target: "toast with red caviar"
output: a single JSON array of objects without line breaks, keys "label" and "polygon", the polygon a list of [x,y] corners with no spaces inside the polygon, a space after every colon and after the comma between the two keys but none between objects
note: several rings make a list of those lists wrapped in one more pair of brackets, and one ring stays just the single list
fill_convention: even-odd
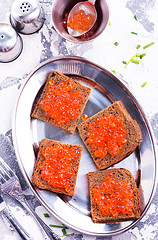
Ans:
[{"label": "toast with red caviar", "polygon": [[135,220],[140,218],[140,200],[137,187],[131,172],[126,169],[122,168],[113,168],[111,169],[93,172],[88,172],[89,188],[90,193],[91,211],[92,221],[95,223],[111,223],[125,221]]},{"label": "toast with red caviar", "polygon": [[65,130],[73,134],[75,131],[78,122],[80,118],[90,95],[91,89],[68,77],[58,72],[54,71],[54,72],[50,73],[46,81],[45,85],[38,101],[34,103],[33,110],[31,116],[35,118],[56,126]]},{"label": "toast with red caviar", "polygon": [[43,189],[49,190],[53,192],[64,194],[71,196],[75,196],[75,189],[77,177],[83,146],[79,145],[74,145],[61,143],[57,141],[48,139],[42,139],[40,145],[36,161],[35,162],[32,178],[32,182],[34,186]]},{"label": "toast with red caviar", "polygon": [[125,108],[122,103],[118,101],[94,115],[77,126],[78,131],[81,138],[89,152],[94,162],[99,170],[105,169],[119,162],[125,158],[129,155],[136,149],[137,145],[141,142],[142,136],[140,128],[137,122],[130,116]]}]

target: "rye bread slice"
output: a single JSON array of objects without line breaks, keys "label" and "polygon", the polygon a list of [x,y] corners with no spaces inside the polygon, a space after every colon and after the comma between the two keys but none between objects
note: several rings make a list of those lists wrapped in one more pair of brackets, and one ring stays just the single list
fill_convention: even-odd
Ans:
[{"label": "rye bread slice", "polygon": [[[136,149],[137,145],[141,142],[142,136],[140,128],[137,122],[134,120],[132,118],[128,113],[124,106],[123,105],[120,101],[118,101],[94,115],[88,119],[77,126],[78,131],[81,138],[89,152],[94,162],[99,170],[105,169],[119,162],[125,158],[129,155]],[[124,127],[127,132],[127,135],[128,141],[125,146],[122,152],[114,156],[115,155],[110,155],[109,153],[103,158],[98,157],[98,158],[95,157],[94,152],[91,147],[88,143],[87,141],[87,137],[88,127],[91,122],[96,120],[97,117],[106,116],[109,114],[113,114],[115,116],[119,114],[120,115],[124,118]]]},{"label": "rye bread slice", "polygon": [[[90,195],[91,209],[92,221],[95,223],[110,223],[126,221],[135,220],[140,218],[140,200],[137,186],[131,173],[129,170],[122,168],[112,168],[114,169],[102,170],[103,171],[90,172],[88,173],[89,187]],[[122,213],[119,213],[117,217],[115,217],[111,214],[107,215],[104,215],[100,210],[97,204],[93,199],[94,194],[93,191],[95,185],[100,185],[103,180],[107,175],[108,172],[112,172],[114,177],[117,179],[121,180],[125,179],[128,182],[130,182],[131,189],[133,190],[133,211],[130,215],[126,215]]]},{"label": "rye bread slice", "polygon": [[78,117],[74,120],[72,120],[68,123],[64,124],[59,124],[55,123],[53,119],[45,115],[45,114],[44,110],[42,110],[40,105],[39,104],[45,97],[48,90],[49,82],[51,80],[53,80],[55,84],[56,85],[60,83],[60,82],[64,82],[71,78],[69,78],[65,75],[55,71],[51,73],[50,73],[46,81],[45,85],[38,101],[34,103],[33,110],[31,115],[32,117],[43,121],[65,130],[68,132],[73,134],[74,133],[77,126],[78,121],[79,121],[83,111],[85,107],[89,97],[91,90],[91,89],[87,87],[72,79],[70,79],[74,82],[74,87],[73,91],[76,91],[81,90],[83,98],[83,99],[81,102],[81,108],[79,109],[79,113]]},{"label": "rye bread slice", "polygon": [[70,147],[74,145],[61,143],[57,141],[48,139],[42,139],[40,145],[38,155],[34,165],[34,168],[32,178],[32,182],[34,186],[39,188],[49,190],[53,192],[64,194],[71,196],[74,196],[75,194],[75,189],[77,177],[79,167],[80,163],[81,155],[83,147],[82,145],[77,145],[80,152],[80,154],[77,160],[73,162],[72,162],[75,172],[70,178],[71,190],[68,194],[63,188],[56,188],[51,185],[49,185],[46,181],[42,179],[40,173],[41,173],[40,166],[45,159],[43,155],[42,154],[43,149],[44,149],[49,146],[53,146],[54,144],[58,144],[62,146],[65,145]]}]

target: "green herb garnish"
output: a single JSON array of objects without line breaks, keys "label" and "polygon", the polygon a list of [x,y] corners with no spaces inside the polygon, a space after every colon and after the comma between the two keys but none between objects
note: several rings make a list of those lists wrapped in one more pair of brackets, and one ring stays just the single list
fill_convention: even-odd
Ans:
[{"label": "green herb garnish", "polygon": [[135,20],[138,20],[136,15],[134,15]]},{"label": "green herb garnish", "polygon": [[146,53],[140,54],[137,53],[137,54],[132,57],[128,62],[123,61],[124,64],[126,64],[125,69],[130,62],[137,64],[139,64],[140,61],[137,59],[133,59],[136,57],[138,58],[138,56],[141,60],[145,55],[146,57]]},{"label": "green herb garnish", "polygon": [[114,45],[117,46],[118,46],[118,42],[115,42]]},{"label": "green herb garnish", "polygon": [[133,34],[138,35],[138,33],[134,32],[130,32]]},{"label": "green herb garnish", "polygon": [[66,234],[60,237],[70,236],[74,234],[72,233],[70,234]]},{"label": "green herb garnish", "polygon": [[115,74],[117,72],[114,70],[111,71]]},{"label": "green herb garnish", "polygon": [[44,213],[44,215],[43,213],[44,217],[50,217],[48,213]]},{"label": "green herb garnish", "polygon": [[64,228],[62,228],[62,232],[64,236],[67,234],[66,231],[66,229]]},{"label": "green herb garnish", "polygon": [[146,53],[144,53],[140,55],[140,59],[142,59],[145,55],[146,57]]},{"label": "green herb garnish", "polygon": [[139,49],[141,46],[139,43],[136,48],[137,49]]},{"label": "green herb garnish", "polygon": [[134,59],[135,55],[126,63],[125,69],[127,67],[130,62]]},{"label": "green herb garnish", "polygon": [[144,54],[136,54],[136,57],[139,57],[141,60],[145,55],[146,57],[146,53],[142,53]]},{"label": "green herb garnish", "polygon": [[51,224],[48,226],[58,228],[62,228],[61,229],[63,236],[67,236],[67,234],[66,229],[67,229],[69,228],[64,225],[65,224],[59,225],[55,225]]},{"label": "green herb garnish", "polygon": [[67,229],[69,228],[64,225],[65,224],[59,225],[55,225],[51,224],[49,225],[50,227],[61,228],[62,234],[64,234],[60,237],[69,236],[73,234],[67,234],[66,229]]},{"label": "green herb garnish", "polygon": [[136,226],[136,225],[132,227],[132,231]]},{"label": "green herb garnish", "polygon": [[147,83],[148,82],[144,82],[141,86],[142,87],[144,87]]},{"label": "green herb garnish", "polygon": [[148,44],[143,47],[143,49],[145,49],[154,44],[154,42],[152,42]]},{"label": "green herb garnish", "polygon": [[127,64],[127,62],[126,61],[122,61],[123,64]]},{"label": "green herb garnish", "polygon": [[64,225],[60,226],[62,225],[53,225],[51,224],[48,226],[58,228],[62,228],[69,229]]},{"label": "green herb garnish", "polygon": [[139,64],[139,60],[133,59],[132,58],[132,63]]}]

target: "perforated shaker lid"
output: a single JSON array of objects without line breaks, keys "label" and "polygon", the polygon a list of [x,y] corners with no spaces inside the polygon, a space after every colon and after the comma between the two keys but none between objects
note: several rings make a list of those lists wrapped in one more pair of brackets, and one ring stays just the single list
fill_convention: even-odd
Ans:
[{"label": "perforated shaker lid", "polygon": [[34,0],[30,0],[26,1],[22,0],[17,0],[13,2],[11,9],[11,15],[14,19],[15,20],[22,23],[30,23],[37,19],[39,17],[40,13],[40,6],[38,1]]}]

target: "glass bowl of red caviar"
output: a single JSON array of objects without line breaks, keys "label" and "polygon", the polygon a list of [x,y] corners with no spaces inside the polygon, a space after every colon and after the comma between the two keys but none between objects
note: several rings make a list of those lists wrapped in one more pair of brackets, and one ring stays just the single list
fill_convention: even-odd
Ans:
[{"label": "glass bowl of red caviar", "polygon": [[106,0],[96,0],[95,7],[96,7],[97,15],[97,19],[94,25],[88,32],[84,34],[79,37],[74,37],[69,34],[67,30],[67,21],[68,15],[70,11],[76,3],[80,2],[80,0],[55,0],[53,1],[52,10],[52,17],[54,29],[64,38],[70,41],[78,43],[82,43],[93,40],[97,37],[103,32],[107,25],[109,20],[109,8],[107,3]]}]

